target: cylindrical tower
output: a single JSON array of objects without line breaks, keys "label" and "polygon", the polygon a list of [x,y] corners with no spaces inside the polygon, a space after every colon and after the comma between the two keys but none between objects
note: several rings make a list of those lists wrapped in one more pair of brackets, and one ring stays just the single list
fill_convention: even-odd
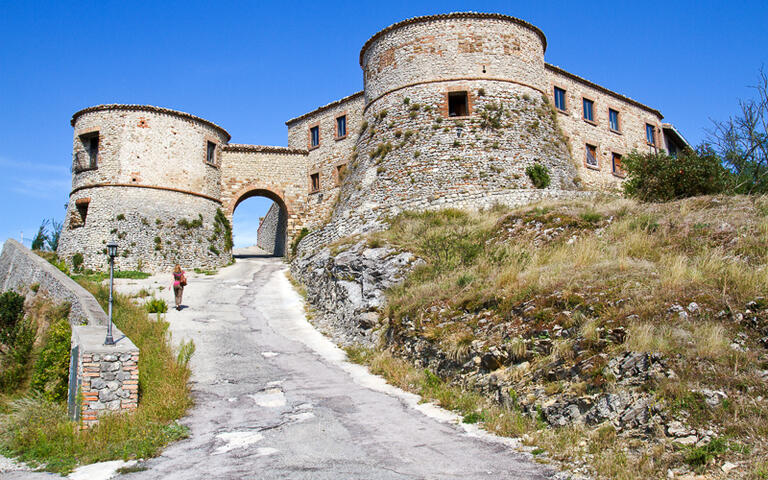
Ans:
[{"label": "cylindrical tower", "polygon": [[543,196],[544,190],[536,189],[525,171],[535,163],[546,167],[551,179],[549,192],[574,188],[575,169],[554,112],[547,99],[544,54],[547,39],[538,28],[522,20],[500,14],[453,13],[409,19],[386,28],[367,41],[359,54],[365,82],[365,123],[357,144],[356,154],[335,212],[336,222],[346,234],[373,220],[405,208],[429,208],[447,203],[459,207],[480,207],[497,203],[524,203]]},{"label": "cylindrical tower", "polygon": [[224,129],[208,121],[182,112],[150,106],[128,105],[99,105],[74,113],[71,123],[74,128],[73,165],[73,183],[58,252],[71,264],[79,264],[79,256],[83,258],[82,268],[101,270],[107,265],[105,244],[114,238],[119,245],[118,269],[165,270],[178,262],[187,267],[216,267],[231,261],[231,229],[225,215],[217,213],[220,207],[220,150],[231,138]]}]

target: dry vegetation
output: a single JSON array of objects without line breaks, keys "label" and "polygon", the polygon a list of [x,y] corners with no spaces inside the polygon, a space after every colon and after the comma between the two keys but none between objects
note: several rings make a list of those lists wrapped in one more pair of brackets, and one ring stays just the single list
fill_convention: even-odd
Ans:
[{"label": "dry vegetation", "polygon": [[[408,366],[389,354],[356,352],[355,357],[401,386],[427,395],[500,433],[517,436],[523,433],[552,457],[589,463],[591,470],[604,478],[665,478],[668,468],[687,468],[717,476],[723,461],[733,461],[740,467],[728,475],[759,479],[768,478],[766,439],[768,435],[768,303],[765,298],[768,281],[768,198],[764,197],[697,197],[666,204],[644,204],[612,198],[541,205],[511,212],[500,207],[474,214],[455,210],[403,214],[392,220],[389,230],[372,235],[370,243],[385,243],[412,252],[427,262],[389,293],[386,315],[390,350],[423,365],[407,347],[417,341],[432,344],[438,357],[446,359],[433,368],[442,378]],[[616,382],[605,370],[606,360],[624,352],[652,352],[662,358],[666,374],[647,379],[637,388],[658,403],[661,419],[681,419],[693,429],[711,428],[715,433],[709,443],[685,448],[664,437],[663,427],[644,433],[646,439],[616,431],[610,424],[543,430],[530,411],[515,405],[505,407],[465,392],[484,390],[467,382],[465,360],[497,347],[509,353],[503,364],[489,368],[498,377],[515,384],[514,396],[525,406],[524,395],[540,387],[548,393],[576,396],[616,391]],[[556,364],[570,364],[591,361],[590,375],[554,381],[542,373]],[[699,392],[703,388],[726,392],[727,398],[710,407]],[[465,405],[451,397],[468,395],[475,400]],[[449,394],[428,386],[438,381]]]}]

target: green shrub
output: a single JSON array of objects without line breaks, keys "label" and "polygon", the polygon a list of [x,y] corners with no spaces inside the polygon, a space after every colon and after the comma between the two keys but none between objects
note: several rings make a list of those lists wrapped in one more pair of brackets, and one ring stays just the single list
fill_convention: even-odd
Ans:
[{"label": "green shrub", "polygon": [[643,201],[654,202],[663,202],[687,197],[725,192],[730,189],[731,175],[723,166],[719,157],[710,149],[703,147],[697,151],[689,150],[681,152],[676,158],[664,152],[643,154],[633,151],[622,160],[623,167],[628,175],[623,187],[626,195]]},{"label": "green shrub", "polygon": [[12,393],[23,385],[27,377],[29,363],[35,338],[35,329],[29,319],[24,318],[24,297],[15,292],[9,291],[0,295],[0,392],[7,393]]},{"label": "green shrub", "polygon": [[67,398],[70,352],[71,330],[68,320],[64,318],[53,323],[46,334],[43,347],[34,365],[31,383],[32,390],[40,392],[47,401],[63,403]]},{"label": "green shrub", "polygon": [[548,168],[536,162],[535,164],[526,168],[526,173],[532,182],[535,187],[541,189],[545,188],[550,185],[550,181],[551,181]]},{"label": "green shrub", "polygon": [[72,259],[72,263],[74,272],[80,272],[82,268],[82,266],[84,262],[84,258],[82,254],[78,252],[73,255]]},{"label": "green shrub", "polygon": [[23,317],[24,311],[24,302],[25,298],[21,295],[13,291],[8,291],[0,294],[0,344],[11,345],[14,343],[17,327]]},{"label": "green shrub", "polygon": [[169,310],[167,304],[164,299],[152,298],[145,305],[149,313],[165,313]]}]

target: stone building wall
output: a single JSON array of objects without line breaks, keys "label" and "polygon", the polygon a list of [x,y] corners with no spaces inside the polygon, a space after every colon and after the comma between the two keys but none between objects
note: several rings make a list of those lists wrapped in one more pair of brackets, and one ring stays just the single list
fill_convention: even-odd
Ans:
[{"label": "stone building wall", "polygon": [[259,226],[257,234],[257,246],[268,253],[277,256],[281,256],[285,255],[286,241],[285,229],[286,225],[286,218],[285,211],[277,203],[273,203],[266,214],[262,219]]},{"label": "stone building wall", "polygon": [[[214,124],[185,113],[149,106],[117,105],[103,105],[86,109],[74,114],[72,124],[75,130],[73,152],[73,189],[70,196],[58,253],[70,262],[78,252],[84,256],[84,268],[102,270],[107,266],[106,243],[112,239],[118,243],[120,256],[116,261],[116,268],[154,271],[167,269],[178,263],[188,266],[214,267],[226,264],[231,260],[231,253],[226,250],[226,226],[215,220],[217,209],[221,207],[220,190],[221,146],[229,140],[228,133]],[[89,161],[89,139],[98,136],[98,153],[95,165]],[[215,145],[212,161],[207,157],[208,141]]]},{"label": "stone building wall", "polygon": [[[307,170],[305,178],[305,186],[307,194],[307,210],[308,218],[306,224],[307,228],[314,229],[328,221],[339,191],[339,187],[353,155],[357,138],[363,121],[362,116],[364,101],[362,91],[319,108],[314,111],[286,122],[288,129],[288,143],[290,147],[307,150]],[[341,116],[346,116],[346,135],[342,137],[338,136],[336,119]],[[310,127],[319,127],[319,145],[313,148],[310,143]],[[312,189],[311,177],[314,173],[319,175],[319,189]]]},{"label": "stone building wall", "polygon": [[222,175],[222,201],[224,210],[230,219],[238,205],[244,200],[253,196],[262,196],[272,199],[285,213],[286,241],[290,241],[294,234],[303,227],[307,214],[307,150],[288,147],[255,146],[251,145],[230,144],[223,148]]},{"label": "stone building wall", "polygon": [[[568,140],[571,151],[578,167],[578,174],[587,187],[599,190],[609,190],[619,188],[624,176],[622,171],[614,172],[612,161],[613,152],[623,156],[634,150],[646,152],[662,146],[661,114],[653,109],[551,65],[547,65],[548,94],[554,106],[554,86],[566,90],[566,107],[564,111],[558,110],[558,120]],[[583,119],[583,98],[591,99],[594,103],[594,123]],[[586,143],[597,147],[598,168],[586,164]],[[646,141],[646,124],[652,124],[656,129],[657,147],[649,146]],[[609,108],[619,112],[619,131],[611,130],[609,120]]]}]

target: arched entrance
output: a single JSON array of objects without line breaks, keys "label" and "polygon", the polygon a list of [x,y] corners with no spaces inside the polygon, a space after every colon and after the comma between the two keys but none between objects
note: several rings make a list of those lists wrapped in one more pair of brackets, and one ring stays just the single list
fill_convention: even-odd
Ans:
[{"label": "arched entrance", "polygon": [[[269,255],[284,256],[287,248],[289,218],[292,212],[280,192],[260,187],[253,186],[242,189],[235,197],[235,201],[228,208],[235,235],[235,247],[251,246],[242,244],[243,239],[250,244],[255,244]],[[245,201],[254,197],[259,197],[272,201],[268,209],[263,206],[268,202],[255,202],[256,210],[249,208],[249,215],[254,211],[260,211],[259,217],[247,216],[240,218],[234,214],[240,205]],[[248,222],[246,226],[238,224],[243,221]],[[238,232],[242,232],[240,238],[238,240]]]}]

